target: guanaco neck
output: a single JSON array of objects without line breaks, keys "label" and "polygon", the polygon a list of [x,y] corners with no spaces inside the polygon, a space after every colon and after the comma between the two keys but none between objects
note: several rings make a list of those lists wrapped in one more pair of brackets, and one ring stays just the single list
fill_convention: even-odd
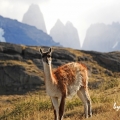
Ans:
[{"label": "guanaco neck", "polygon": [[49,62],[49,66],[46,62],[43,62],[44,69],[45,79],[45,83],[47,87],[48,83],[50,85],[55,84],[55,82],[54,78],[52,74],[53,74],[52,71],[52,66]]}]

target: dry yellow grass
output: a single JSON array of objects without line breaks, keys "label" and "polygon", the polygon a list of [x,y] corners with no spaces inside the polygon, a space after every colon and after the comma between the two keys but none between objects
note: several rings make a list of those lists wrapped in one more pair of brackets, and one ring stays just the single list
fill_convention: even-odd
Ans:
[{"label": "dry yellow grass", "polygon": [[[25,95],[20,95],[22,96],[16,95],[5,96],[0,96],[0,119],[3,120],[53,120],[53,113],[51,103],[49,96],[47,96],[44,90],[39,90],[41,91],[32,92]],[[90,90],[91,100],[92,98],[93,113],[93,117],[91,118],[88,119],[90,120],[119,120],[120,118],[120,110],[118,111],[117,111],[114,109],[113,108],[114,103],[116,102],[119,107],[120,105],[120,80],[119,82],[119,86],[118,86],[104,90],[96,89]],[[83,105],[77,96],[75,96],[75,97],[71,99],[67,99],[65,111],[64,120],[85,120],[83,113]]]}]

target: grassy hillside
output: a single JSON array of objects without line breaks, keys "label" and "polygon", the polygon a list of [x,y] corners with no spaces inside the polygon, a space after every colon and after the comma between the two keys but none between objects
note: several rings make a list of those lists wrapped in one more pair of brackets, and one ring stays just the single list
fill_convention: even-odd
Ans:
[{"label": "grassy hillside", "polygon": [[[25,95],[20,95],[22,96],[16,95],[12,96],[14,95],[7,96],[3,95],[4,96],[0,96],[0,105],[1,107],[0,112],[0,116],[1,120],[43,120],[47,119],[48,120],[52,120],[53,118],[53,113],[51,105],[50,98],[46,95],[44,90],[40,90],[35,92],[30,92]],[[93,117],[88,119],[91,120],[119,120],[120,118],[120,110],[118,111],[114,110],[113,107],[113,106],[115,102],[116,102],[118,106],[120,102],[120,83],[118,87],[118,85],[114,87],[109,87],[109,88],[105,90],[100,90],[103,88],[101,87],[98,89],[90,90],[91,100],[92,98],[93,113]],[[81,119],[84,120],[83,109],[83,105],[77,96],[75,96],[75,97],[71,99],[67,99],[65,111],[65,116],[64,114],[65,120],[77,120]],[[108,85],[106,84],[105,84],[106,86]]]},{"label": "grassy hillside", "polygon": [[[99,63],[98,61],[94,60],[92,55],[84,52],[85,51],[80,51],[67,48],[61,48],[59,49],[64,49],[68,51],[76,56],[76,61],[78,61],[78,57],[83,57],[88,59],[81,61],[81,62],[85,63],[88,68],[89,74],[89,87],[90,95],[92,100],[93,116],[92,118],[89,118],[89,120],[119,120],[120,118],[120,110],[116,111],[113,107],[115,102],[118,107],[120,106],[120,71],[115,71],[107,68],[100,64]],[[49,120],[53,120],[53,113],[51,103],[49,96],[46,95],[45,91],[45,87],[43,84],[38,90],[32,91],[28,91],[27,93],[20,95],[17,94],[13,95],[1,95],[0,98],[0,120]],[[66,101],[64,120],[86,120],[84,119],[83,110],[83,105],[81,101],[76,95],[74,98],[68,99]],[[43,74],[42,70],[38,69],[34,63],[30,60],[22,62],[16,60],[12,61],[11,60],[3,61],[1,59],[0,64],[5,65],[13,64],[22,65],[29,74],[33,73],[38,74],[43,78]],[[60,48],[53,47],[53,51],[58,49]],[[37,50],[39,49],[35,47],[32,49]]]}]

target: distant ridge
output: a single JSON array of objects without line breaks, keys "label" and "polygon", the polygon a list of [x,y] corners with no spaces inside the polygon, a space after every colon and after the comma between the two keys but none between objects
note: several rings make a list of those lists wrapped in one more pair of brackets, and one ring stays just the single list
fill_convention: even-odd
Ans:
[{"label": "distant ridge", "polygon": [[37,29],[36,27],[25,24],[22,23],[17,21],[18,20],[13,20],[9,18],[5,18],[1,16],[0,17],[0,29],[1,27],[4,31],[4,33],[3,37],[5,38],[6,42],[18,44],[31,45],[35,45],[39,46],[37,45],[48,46],[59,46],[60,44],[53,41],[52,37],[47,34],[41,30]]}]

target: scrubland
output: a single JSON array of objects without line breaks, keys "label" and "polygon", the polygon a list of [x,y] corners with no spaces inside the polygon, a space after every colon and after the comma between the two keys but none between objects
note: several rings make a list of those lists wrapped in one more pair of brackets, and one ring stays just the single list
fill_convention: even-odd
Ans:
[{"label": "scrubland", "polygon": [[[51,102],[49,96],[46,95],[44,85],[40,90],[29,92],[23,95],[1,95],[0,98],[0,120],[53,120],[54,116],[53,117],[53,112]],[[90,95],[92,100],[92,102],[93,116],[88,120],[119,120],[120,118],[120,109],[115,109],[115,108],[120,106],[120,78],[115,78],[107,77],[103,79],[108,79],[107,81],[100,84],[98,88],[89,88]],[[66,105],[65,109],[64,120],[85,120],[83,112],[83,104],[80,99],[76,96],[74,96],[74,97],[70,99],[66,99]],[[90,81],[92,81],[91,78]],[[113,104],[117,103],[116,104],[116,105]]]}]

